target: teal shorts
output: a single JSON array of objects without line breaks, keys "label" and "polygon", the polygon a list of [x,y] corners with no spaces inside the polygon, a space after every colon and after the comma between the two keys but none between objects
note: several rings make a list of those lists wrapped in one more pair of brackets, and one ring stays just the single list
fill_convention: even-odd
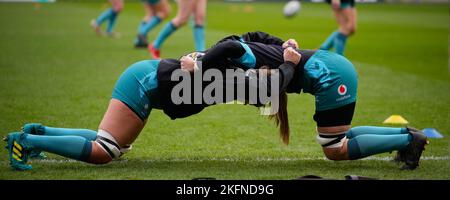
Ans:
[{"label": "teal shorts", "polygon": [[142,0],[142,2],[149,3],[147,4],[153,5],[157,4],[161,1],[159,0]]},{"label": "teal shorts", "polygon": [[315,98],[316,111],[320,111],[338,108],[356,101],[357,93],[358,77],[353,65],[349,60],[342,56],[332,52],[322,50],[318,50],[307,62],[304,67],[303,86],[303,92],[314,94]]},{"label": "teal shorts", "polygon": [[145,60],[133,64],[124,71],[116,83],[112,94],[112,98],[119,100],[125,104],[143,121],[147,119],[150,114],[152,108],[158,107],[158,103],[155,97],[157,90],[158,85],[157,76],[157,70],[160,60]]}]

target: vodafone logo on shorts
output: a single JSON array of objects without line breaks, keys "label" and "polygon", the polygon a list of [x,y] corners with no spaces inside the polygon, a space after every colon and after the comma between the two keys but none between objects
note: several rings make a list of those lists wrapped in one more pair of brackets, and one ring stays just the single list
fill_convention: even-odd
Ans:
[{"label": "vodafone logo on shorts", "polygon": [[345,95],[347,92],[347,87],[343,84],[342,84],[338,87],[338,91],[339,95]]}]

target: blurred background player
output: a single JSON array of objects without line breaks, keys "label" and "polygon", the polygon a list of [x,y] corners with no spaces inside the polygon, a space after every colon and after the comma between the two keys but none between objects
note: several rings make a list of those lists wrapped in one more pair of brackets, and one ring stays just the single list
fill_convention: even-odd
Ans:
[{"label": "blurred background player", "polygon": [[171,9],[170,5],[167,0],[142,0],[145,12],[144,20],[139,25],[137,38],[136,38],[134,43],[135,47],[140,48],[147,48],[148,44],[147,39],[147,33],[157,26],[160,22],[168,17]]},{"label": "blurred background player", "polygon": [[329,50],[334,48],[337,54],[343,55],[344,53],[347,38],[355,33],[356,29],[357,17],[357,12],[355,6],[355,0],[325,0],[331,4],[336,20],[339,26],[338,30],[334,31],[324,42],[320,47],[321,50]]},{"label": "blurred background player", "polygon": [[106,34],[109,36],[113,37],[117,37],[118,35],[119,34],[113,32],[114,27],[117,19],[118,14],[121,12],[124,6],[123,0],[109,0],[110,4],[113,6],[102,13],[96,18],[98,19],[94,19],[91,21],[91,25],[94,29],[98,36],[99,35],[103,35],[103,34],[100,27],[105,21],[109,21],[108,22],[106,29]]},{"label": "blurred background player", "polygon": [[167,23],[159,33],[157,37],[148,47],[151,54],[153,58],[158,59],[160,58],[160,50],[163,43],[171,34],[181,27],[187,23],[191,15],[193,16],[195,24],[193,30],[195,45],[195,51],[205,51],[205,42],[204,23],[206,14],[207,0],[178,0],[178,8],[177,15],[168,23]]}]

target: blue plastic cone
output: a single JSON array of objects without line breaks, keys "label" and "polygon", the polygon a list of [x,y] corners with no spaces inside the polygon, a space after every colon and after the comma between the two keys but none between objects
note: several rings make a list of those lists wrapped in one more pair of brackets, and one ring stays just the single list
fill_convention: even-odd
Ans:
[{"label": "blue plastic cone", "polygon": [[432,128],[425,128],[424,130],[423,128],[423,133],[429,138],[443,138],[443,135],[439,133],[436,129]]}]

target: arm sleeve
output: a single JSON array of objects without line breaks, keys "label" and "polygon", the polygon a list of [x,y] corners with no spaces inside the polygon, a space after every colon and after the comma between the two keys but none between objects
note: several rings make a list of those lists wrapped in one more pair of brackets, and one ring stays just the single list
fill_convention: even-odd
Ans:
[{"label": "arm sleeve", "polygon": [[[286,91],[287,87],[291,81],[294,76],[295,70],[296,65],[294,63],[290,62],[284,62],[284,63],[280,65],[278,73],[274,73],[267,77],[268,78],[261,79],[261,75],[260,77],[258,74],[255,76],[246,76],[245,79],[245,84],[247,88],[246,91],[247,92],[245,98],[246,102],[249,102],[253,104],[259,105],[263,105],[269,102],[261,102],[259,98],[256,102],[251,102],[248,91],[253,90],[258,91],[258,95],[263,95],[259,93],[261,87],[266,87],[262,89],[264,90],[262,91],[266,91],[268,96],[272,96],[274,94],[271,94],[272,88],[272,79],[278,79],[279,81],[279,85],[278,83],[280,93]],[[257,83],[261,80],[254,81],[250,80],[255,77],[262,80],[263,81],[262,85]]]},{"label": "arm sleeve", "polygon": [[270,92],[271,90],[272,85],[271,84],[271,79],[278,78],[279,82],[279,91],[281,92],[285,91],[287,87],[291,81],[294,75],[295,71],[295,64],[291,62],[284,62],[284,63],[280,65],[278,69],[279,69],[278,73],[275,73],[271,75],[266,79],[267,81],[265,85],[267,86],[267,91]]},{"label": "arm sleeve", "polygon": [[279,70],[281,75],[280,82],[280,91],[285,91],[292,80],[294,76],[295,70],[296,65],[293,63],[288,61],[279,66]]},{"label": "arm sleeve", "polygon": [[222,69],[226,67],[227,67],[226,64],[229,59],[239,58],[243,56],[245,54],[245,50],[242,46],[238,41],[228,40],[230,41],[226,41],[219,43],[205,52],[205,54],[202,58],[202,68],[204,69],[215,68]]},{"label": "arm sleeve", "polygon": [[255,32],[249,32],[242,35],[241,37],[244,41],[251,42],[258,42],[266,44],[272,44],[279,45],[281,46],[284,42],[283,40],[277,37],[270,35],[267,33],[259,31]]}]

